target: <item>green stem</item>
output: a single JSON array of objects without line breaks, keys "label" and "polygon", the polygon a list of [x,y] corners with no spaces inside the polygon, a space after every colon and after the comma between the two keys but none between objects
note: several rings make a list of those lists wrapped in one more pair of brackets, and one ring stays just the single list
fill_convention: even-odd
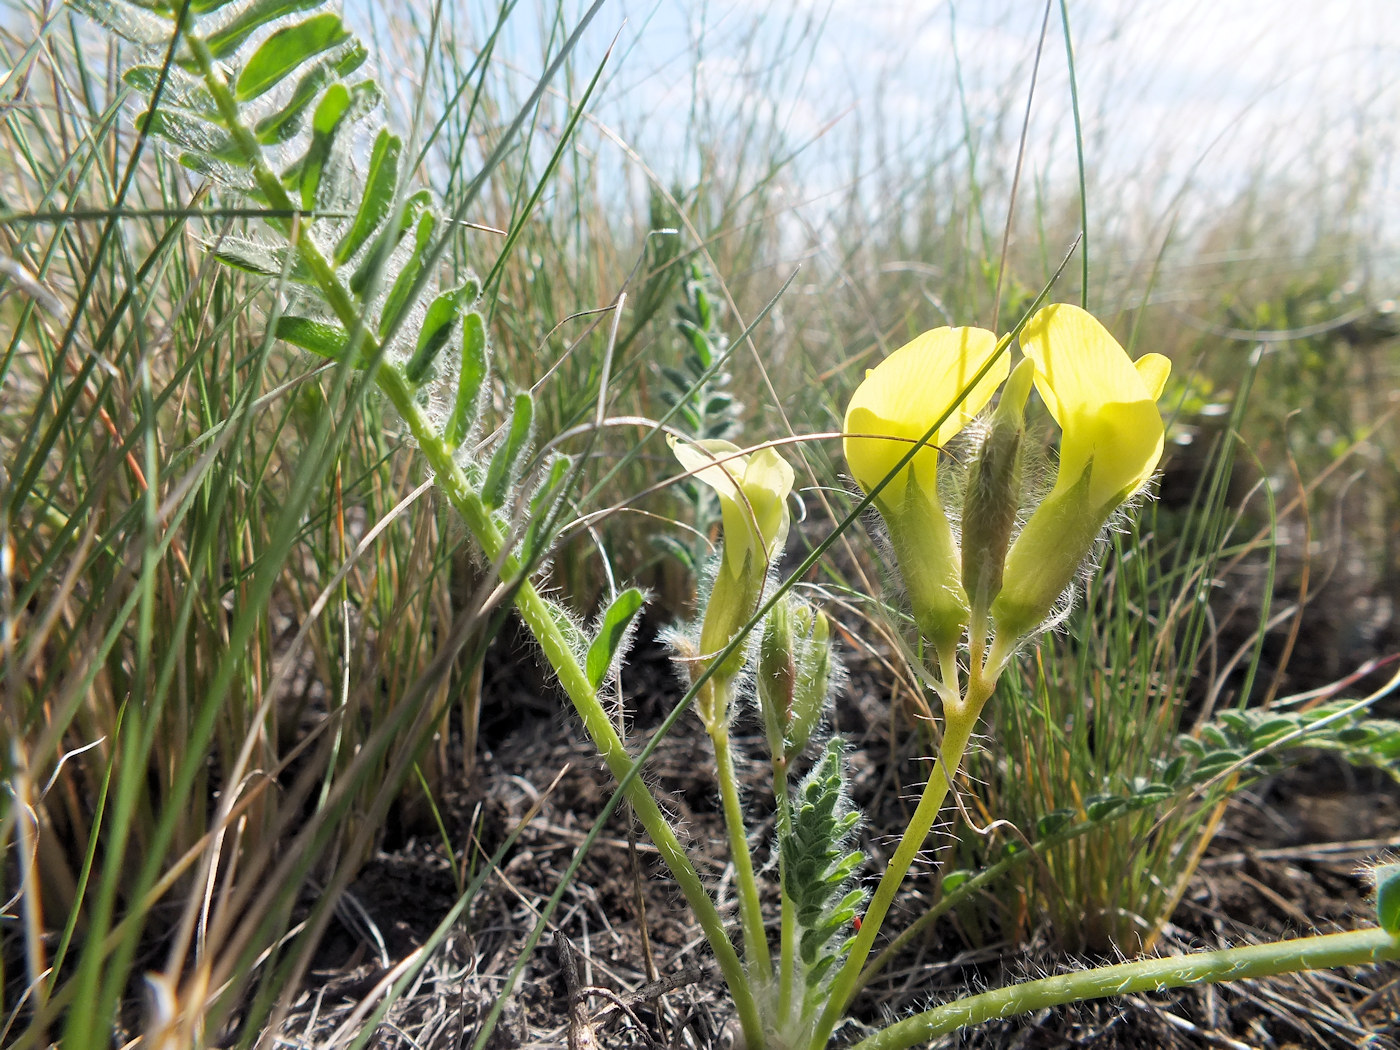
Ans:
[{"label": "green stem", "polygon": [[[733,999],[748,1046],[758,1050],[765,1044],[756,1004],[741,963],[711,898],[665,817],[643,781],[634,775],[633,763],[547,603],[528,580],[523,580],[515,593],[515,605],[543,651],[593,741],[681,889],[714,952]],[[441,486],[488,560],[499,565],[503,578],[520,575],[520,565],[507,548],[505,537],[453,456],[453,452],[416,403],[413,390],[398,368],[385,364],[374,370],[375,381],[408,426]],[[183,33],[223,119],[250,165],[253,178],[274,210],[290,212],[298,210],[267,163],[205,41],[187,20]],[[378,360],[381,347],[332,264],[307,236],[294,238],[294,244],[335,316],[353,337],[358,336],[363,359]],[[280,226],[290,237],[296,227]]]},{"label": "green stem", "polygon": [[[733,762],[727,718],[723,718],[707,726],[715,751],[717,776],[731,859],[733,864],[745,947],[745,958],[751,975],[766,983],[771,981],[772,967],[763,920],[759,893],[755,877]],[[715,685],[716,690],[730,691],[730,681]]]},{"label": "green stem", "polygon": [[945,1034],[988,1021],[1068,1003],[1142,992],[1160,991],[1185,985],[1213,983],[1348,965],[1365,965],[1400,958],[1400,938],[1380,929],[1368,929],[1181,956],[1143,960],[1045,978],[960,999],[895,1024],[859,1042],[854,1050],[903,1050]]},{"label": "green stem", "polygon": [[[546,601],[527,579],[516,590],[515,605],[577,711],[588,734],[619,784],[624,784],[624,794],[679,885],[714,952],[732,996],[749,1048],[763,1047],[762,1026],[749,982],[716,908],[674,832],[644,782],[631,774],[633,762]],[[497,525],[440,436],[417,405],[407,381],[395,367],[379,369],[378,384],[409,427],[442,488],[490,561],[498,563],[504,579],[517,575],[520,569]]]},{"label": "green stem", "polygon": [[929,777],[919,803],[872,897],[848,957],[833,981],[827,1002],[818,1021],[810,1047],[814,1050],[824,1047],[836,1024],[844,1014],[856,990],[861,971],[895,896],[915,858],[919,854],[940,811],[978,718],[991,689],[979,675],[969,683],[967,701],[954,705],[945,704],[944,733],[938,760]]}]

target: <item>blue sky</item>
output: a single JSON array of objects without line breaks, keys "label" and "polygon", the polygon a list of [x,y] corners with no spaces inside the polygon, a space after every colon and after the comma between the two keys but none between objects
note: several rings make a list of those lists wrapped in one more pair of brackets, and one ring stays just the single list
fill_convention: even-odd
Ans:
[{"label": "blue sky", "polygon": [[[1011,170],[1046,7],[1040,0],[965,0],[959,3],[873,0],[609,0],[587,33],[577,68],[586,71],[617,37],[605,88],[592,107],[592,118],[637,152],[664,180],[693,173],[694,157],[687,147],[695,111],[719,128],[771,127],[800,157],[788,173],[794,201],[814,203],[885,167],[964,150],[969,127],[983,172]],[[1250,182],[1291,181],[1325,195],[1356,194],[1355,212],[1394,241],[1400,201],[1394,158],[1400,124],[1400,0],[1154,0],[1068,0],[1088,161],[1100,180],[1092,199],[1117,216],[1178,214],[1186,225],[1222,208]],[[1027,177],[1060,189],[1073,183],[1077,172],[1064,38],[1057,1],[1052,7],[1035,90],[1025,162]],[[502,51],[525,85],[542,66],[540,14],[527,0],[512,18]],[[496,3],[462,0],[456,14],[479,33]],[[563,0],[570,16],[584,10],[583,0]]]},{"label": "blue sky", "polygon": [[[1145,158],[1184,174],[1194,167],[1209,185],[1261,160],[1281,167],[1317,160],[1316,151],[1329,146],[1341,155],[1360,134],[1388,153],[1400,108],[1400,6],[1393,0],[1325,2],[1069,0],[1081,104],[1095,157],[1115,170],[1140,171]],[[623,59],[610,103],[623,126],[634,109],[651,128],[686,118],[695,55],[702,59],[697,84],[714,105],[738,109],[768,104],[796,138],[815,135],[833,119],[848,126],[878,122],[917,139],[914,129],[957,124],[955,78],[960,69],[969,106],[977,119],[1024,106],[1045,7],[1037,0],[919,3],[858,0],[788,3],[641,3],[621,1],[603,8],[598,36],[622,24]],[[1052,15],[1035,98],[1033,143],[1043,151],[1071,145],[1067,69],[1057,3]],[[806,75],[772,82],[764,77],[764,65],[784,60],[783,37],[799,42],[789,62]],[[760,101],[748,93],[772,85],[784,94]],[[1049,151],[1031,159],[1051,163],[1059,155]]]}]

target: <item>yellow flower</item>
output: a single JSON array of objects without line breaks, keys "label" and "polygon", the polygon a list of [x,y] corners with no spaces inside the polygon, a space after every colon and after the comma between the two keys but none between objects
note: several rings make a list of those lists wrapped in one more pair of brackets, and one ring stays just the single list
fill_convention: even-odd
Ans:
[{"label": "yellow flower", "polygon": [[1056,304],[1042,309],[1028,322],[1020,338],[1025,354],[1035,363],[1035,385],[1063,433],[1055,493],[1077,485],[1087,468],[1090,474],[1086,498],[1092,509],[1112,509],[1135,492],[1152,476],[1164,448],[1164,426],[1156,404],[1170,371],[1170,361],[1161,354],[1147,354],[1134,363],[1109,332],[1090,313],[1069,304]]},{"label": "yellow flower", "polygon": [[1020,638],[1044,622],[1073,581],[1111,514],[1149,480],[1163,452],[1164,425],[1156,404],[1171,368],[1164,356],[1150,353],[1134,363],[1113,337],[1092,315],[1072,305],[1058,304],[1041,309],[1029,322],[1020,336],[1025,354],[1035,365],[1035,386],[1063,431],[1057,483],[1021,531],[1007,556],[1003,588],[991,609],[999,631]]},{"label": "yellow flower", "polygon": [[672,437],[669,443],[681,466],[719,494],[724,532],[724,568],[735,579],[746,573],[765,575],[770,561],[781,552],[789,529],[790,517],[787,500],[794,482],[794,470],[775,450],[764,447],[743,456],[738,446],[724,440],[681,441]]},{"label": "yellow flower", "polygon": [[[947,443],[980,411],[1009,373],[1007,354],[997,355],[997,336],[980,328],[944,328],[923,333],[870,371],[851,399],[845,418],[844,450],[852,477],[869,492],[889,476],[890,480],[874,501],[885,522],[916,621],[925,638],[944,655],[957,644],[969,614],[953,533],[937,493],[938,446]],[[937,428],[904,468],[895,470],[912,446],[927,435],[937,422]]]},{"label": "yellow flower", "polygon": [[[794,481],[793,468],[774,450],[766,447],[744,455],[737,446],[724,440],[681,441],[671,437],[670,446],[684,468],[719,494],[723,526],[723,563],[714,578],[701,621],[698,650],[692,672],[696,676],[747,627],[759,604],[772,560],[781,553],[791,521],[786,501]],[[727,714],[729,690],[721,684],[739,674],[746,657],[742,646],[733,653],[697,699],[697,710],[707,726],[716,726]]]},{"label": "yellow flower", "polygon": [[[952,439],[986,404],[1008,374],[1008,358],[1004,353],[975,385],[968,386],[996,352],[997,337],[985,329],[945,327],[926,332],[899,349],[868,374],[851,399],[845,418],[844,450],[851,475],[867,492],[875,488],[942,415],[947,417],[902,473],[928,495],[936,491],[937,448]],[[907,486],[897,476],[880,495],[881,503],[897,503]]]}]

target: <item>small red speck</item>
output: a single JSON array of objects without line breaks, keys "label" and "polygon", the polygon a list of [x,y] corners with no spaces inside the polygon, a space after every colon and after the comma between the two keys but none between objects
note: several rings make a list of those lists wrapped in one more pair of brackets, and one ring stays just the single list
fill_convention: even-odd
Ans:
[{"label": "small red speck", "polygon": [[860,931],[862,924],[862,920],[860,916],[853,917],[853,926],[855,931],[858,932]]}]

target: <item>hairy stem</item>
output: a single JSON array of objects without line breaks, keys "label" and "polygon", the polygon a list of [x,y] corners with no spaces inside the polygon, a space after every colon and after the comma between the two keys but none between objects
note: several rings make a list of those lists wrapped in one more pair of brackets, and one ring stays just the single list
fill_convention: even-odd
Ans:
[{"label": "hairy stem", "polygon": [[786,754],[774,755],[772,766],[779,850],[778,857],[780,895],[780,944],[778,1016],[780,1025],[786,1023],[791,1008],[797,947],[797,930],[793,904],[787,892],[785,861],[783,857],[782,844],[792,834],[792,818],[787,776],[788,762]]},{"label": "hairy stem", "polygon": [[[733,997],[749,1048],[762,1048],[763,1037],[757,1009],[742,966],[714,904],[674,832],[644,782],[633,774],[633,762],[546,602],[529,581],[523,579],[515,593],[515,605],[543,651],[597,747],[687,899],[712,948]],[[452,455],[452,451],[416,403],[413,390],[398,368],[386,364],[374,371],[375,380],[409,428],[441,486],[487,558],[498,566],[504,579],[520,575],[520,565],[507,549],[505,537]],[[265,159],[207,45],[187,20],[183,33],[224,121],[248,161],[254,179],[274,210],[292,212],[298,210]],[[332,311],[353,337],[358,336],[363,358],[376,359],[381,348],[331,263],[309,237],[299,236],[294,225],[280,227],[290,237]]]},{"label": "hairy stem", "polygon": [[[710,944],[734,1000],[749,1048],[763,1047],[762,1029],[753,995],[740,960],[709,895],[666,818],[643,781],[631,775],[633,763],[586,674],[542,596],[527,579],[517,589],[514,602],[584,724],[586,730],[618,783],[625,784],[624,794],[682,890]],[[447,447],[418,406],[404,377],[393,367],[379,370],[378,384],[407,423],[442,488],[488,558],[500,565],[501,576],[508,578],[519,573],[518,561],[505,549],[505,538]]]},{"label": "hairy stem", "polygon": [[[727,721],[722,719],[708,727],[714,748],[716,760],[716,771],[731,858],[733,864],[745,947],[745,959],[749,964],[749,973],[765,983],[771,980],[771,958],[766,938],[760,902],[738,789]],[[727,691],[731,686],[726,682],[715,687]]]},{"label": "hairy stem", "polygon": [[914,860],[921,850],[940,811],[991,688],[979,675],[970,681],[966,700],[956,704],[945,704],[943,739],[937,762],[929,777],[917,807],[872,897],[848,957],[833,981],[828,1001],[820,1016],[810,1046],[815,1050],[823,1047],[854,996],[862,969],[895,896]]},{"label": "hairy stem", "polygon": [[859,1042],[854,1050],[903,1050],[950,1032],[988,1021],[1068,1003],[1148,991],[1160,991],[1185,985],[1212,983],[1347,965],[1364,965],[1400,958],[1400,938],[1380,929],[1369,929],[1165,958],[1148,959],[1061,975],[999,989],[955,1001],[897,1023]]}]

